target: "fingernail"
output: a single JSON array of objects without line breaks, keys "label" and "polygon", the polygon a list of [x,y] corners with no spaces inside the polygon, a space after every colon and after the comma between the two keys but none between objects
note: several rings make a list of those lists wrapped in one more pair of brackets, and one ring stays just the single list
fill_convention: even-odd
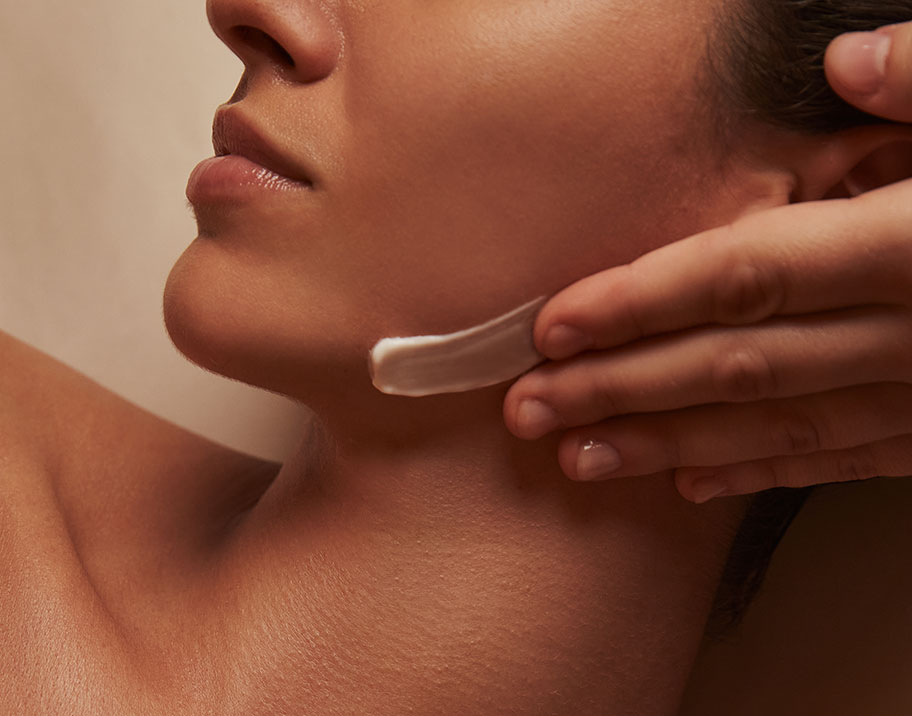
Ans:
[{"label": "fingernail", "polygon": [[692,491],[695,503],[701,504],[721,495],[726,491],[727,487],[726,483],[720,478],[714,475],[697,479],[693,484]]},{"label": "fingernail", "polygon": [[595,440],[587,440],[581,446],[578,452],[576,467],[577,479],[585,481],[606,477],[620,468],[622,461],[618,451],[609,444]]},{"label": "fingernail", "polygon": [[517,422],[519,431],[528,439],[534,439],[544,435],[560,425],[560,420],[554,410],[540,400],[534,399],[525,399],[520,403],[517,413]]},{"label": "fingernail", "polygon": [[546,355],[553,360],[558,360],[566,358],[591,347],[593,343],[592,338],[576,328],[563,324],[558,324],[549,329],[545,336],[543,348]]},{"label": "fingernail", "polygon": [[886,73],[886,65],[892,42],[891,34],[875,32],[862,32],[843,35],[834,42],[830,61],[839,83],[851,91],[861,94],[872,94],[878,90],[882,84]]}]

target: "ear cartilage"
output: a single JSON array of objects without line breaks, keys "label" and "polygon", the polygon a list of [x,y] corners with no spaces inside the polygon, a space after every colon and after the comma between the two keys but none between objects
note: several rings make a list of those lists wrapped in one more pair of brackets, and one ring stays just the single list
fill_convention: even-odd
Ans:
[{"label": "ear cartilage", "polygon": [[372,348],[370,355],[370,372],[374,386],[383,393],[414,397],[467,391],[490,386],[519,376],[545,359],[535,348],[533,341],[533,326],[539,311],[546,301],[546,297],[540,297],[501,316],[475,327],[444,335],[383,338]]}]

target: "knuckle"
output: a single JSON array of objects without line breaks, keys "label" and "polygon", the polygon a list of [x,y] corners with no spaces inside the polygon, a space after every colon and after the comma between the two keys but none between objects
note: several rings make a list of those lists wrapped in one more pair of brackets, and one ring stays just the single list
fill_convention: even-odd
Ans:
[{"label": "knuckle", "polygon": [[738,263],[729,271],[725,272],[721,281],[717,284],[714,299],[715,321],[725,324],[739,324],[755,322],[776,313],[784,302],[784,285],[777,270],[763,269],[753,263]]},{"label": "knuckle", "polygon": [[902,389],[902,386],[912,384],[912,360],[908,359],[912,351],[912,313],[897,327],[895,334],[905,333],[900,340],[895,340],[882,351],[883,368],[881,372],[883,381],[893,383],[894,390]]},{"label": "knuckle", "polygon": [[[871,287],[876,291],[876,295],[888,300],[896,306],[910,307],[910,288],[912,288],[912,243],[909,239],[909,232],[905,223],[900,230],[892,229],[878,237],[878,250],[875,256],[870,257],[872,271],[876,271],[878,276],[877,285]],[[912,211],[908,211],[902,218],[906,223],[912,218]]]},{"label": "knuckle", "polygon": [[621,396],[621,388],[615,381],[602,377],[594,383],[590,396],[589,414],[595,419],[604,418],[624,414],[623,403]]},{"label": "knuckle", "polygon": [[558,366],[546,363],[521,376],[510,388],[508,395],[510,399],[518,401],[527,397],[542,397],[553,391],[555,386],[559,389],[562,383],[562,376]]},{"label": "knuckle", "polygon": [[685,450],[680,436],[676,434],[664,432],[661,436],[657,436],[657,441],[655,444],[661,446],[656,452],[660,454],[663,462],[657,469],[677,468],[685,464],[684,457]]},{"label": "knuckle", "polygon": [[626,265],[617,269],[617,294],[622,297],[620,303],[620,314],[623,318],[626,331],[624,336],[629,340],[637,340],[645,336],[647,332],[645,317],[641,316],[642,307],[642,301],[638,300],[636,289],[639,283],[639,278],[636,273],[634,265]]},{"label": "knuckle", "polygon": [[785,414],[774,420],[771,430],[773,446],[784,454],[804,454],[820,451],[822,444],[821,431],[813,420],[804,415],[796,414]]},{"label": "knuckle", "polygon": [[794,487],[795,485],[794,479],[788,463],[782,460],[778,460],[770,463],[765,466],[765,470],[767,474],[766,484],[773,488]]},{"label": "knuckle", "polygon": [[712,370],[713,386],[724,402],[746,402],[760,400],[774,396],[776,389],[776,380],[772,367],[763,352],[755,348],[737,344],[730,349],[721,351],[715,359]]}]

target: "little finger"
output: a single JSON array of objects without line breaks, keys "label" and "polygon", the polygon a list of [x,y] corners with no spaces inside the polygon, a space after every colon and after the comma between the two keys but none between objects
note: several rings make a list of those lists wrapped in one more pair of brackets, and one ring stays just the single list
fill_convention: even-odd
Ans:
[{"label": "little finger", "polygon": [[905,434],[912,434],[912,385],[885,383],[852,387],[824,393],[755,403],[706,405],[666,412],[625,416],[569,431],[562,437],[558,451],[560,465],[569,478],[577,480],[595,480],[651,474],[684,466],[723,466],[774,457],[850,448]]},{"label": "little finger", "polygon": [[681,495],[691,501],[700,503],[722,496],[749,494],[777,487],[802,487],[819,484],[854,481],[880,477],[896,477],[912,475],[912,435],[905,435],[844,450],[813,453],[745,463],[718,468],[681,468],[676,472],[675,481]]}]

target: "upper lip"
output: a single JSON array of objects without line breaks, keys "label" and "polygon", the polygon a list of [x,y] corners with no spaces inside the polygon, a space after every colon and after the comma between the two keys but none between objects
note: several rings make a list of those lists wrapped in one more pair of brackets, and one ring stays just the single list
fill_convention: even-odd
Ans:
[{"label": "upper lip", "polygon": [[313,181],[309,173],[285,155],[247,119],[229,107],[223,107],[216,112],[213,123],[212,140],[216,156],[235,155],[244,157],[285,178],[312,186]]}]

